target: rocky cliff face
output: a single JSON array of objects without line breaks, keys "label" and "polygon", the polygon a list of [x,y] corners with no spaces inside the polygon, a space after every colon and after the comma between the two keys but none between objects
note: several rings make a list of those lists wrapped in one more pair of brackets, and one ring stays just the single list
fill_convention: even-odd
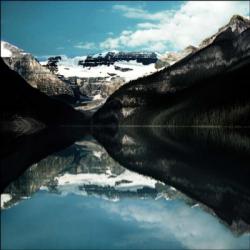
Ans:
[{"label": "rocky cliff face", "polygon": [[106,77],[80,77],[76,76],[70,77],[66,77],[60,74],[59,78],[66,82],[75,88],[79,94],[78,93],[78,98],[74,106],[75,109],[93,113],[104,104],[106,99],[123,85],[125,82],[124,78],[118,76]]},{"label": "rocky cliff face", "polygon": [[2,84],[0,96],[0,111],[1,115],[0,120],[0,129],[4,136],[7,131],[10,131],[20,132],[20,134],[27,134],[37,127],[42,128],[45,126],[64,124],[73,124],[75,123],[86,124],[87,120],[85,115],[75,110],[67,104],[49,97],[37,89],[32,87],[16,72],[8,67],[0,57],[1,80]]},{"label": "rocky cliff face", "polygon": [[230,27],[221,32],[209,45],[190,54],[173,65],[147,77],[142,78],[125,85],[118,90],[109,98],[104,106],[95,115],[94,122],[103,122],[113,124],[127,124],[181,125],[249,125],[249,97],[247,89],[248,87],[246,80],[250,62],[250,29],[243,29],[241,24],[239,28],[235,27],[235,32]]},{"label": "rocky cliff face", "polygon": [[[157,58],[155,53],[138,53],[134,52],[128,53],[121,52],[115,53],[111,52],[105,53],[91,57],[89,55],[84,61],[79,57],[75,58],[55,57],[55,61],[52,66],[48,65],[48,61],[39,63],[33,56],[14,46],[1,40],[1,56],[6,64],[12,69],[17,72],[33,87],[48,95],[69,103],[73,105],[77,110],[89,111],[92,112],[101,107],[108,97],[126,82],[144,75],[155,71],[154,64]],[[95,62],[87,67],[86,62],[88,65],[88,60]]]},{"label": "rocky cliff face", "polygon": [[6,42],[1,41],[1,56],[6,64],[13,70],[17,72],[25,79],[28,84],[44,93],[49,96],[56,96],[65,95],[74,98],[74,93],[71,87],[64,82],[59,79],[56,75],[52,74],[49,70],[45,68],[30,54],[26,53],[20,49]]},{"label": "rocky cliff face", "polygon": [[[40,63],[46,67],[50,66],[51,61],[53,64],[53,68],[60,79],[78,91],[78,100],[75,106],[76,109],[93,112],[101,106],[103,105],[107,98],[119,88],[127,82],[152,73],[156,71],[155,66],[155,61],[156,55],[151,53],[138,53],[134,52],[129,53],[119,52],[115,53],[111,52],[107,52],[91,57],[93,64],[85,64],[85,60],[90,61],[90,56],[86,57],[77,57],[71,58],[64,56],[51,57],[46,61]],[[60,60],[56,59],[60,58]]]},{"label": "rocky cliff face", "polygon": [[219,29],[217,33],[216,33],[210,37],[203,40],[199,46],[199,49],[203,48],[207,46],[213,42],[217,37],[225,31],[229,29],[236,35],[238,35],[240,34],[247,29],[250,28],[250,20],[244,17],[237,15],[233,15],[229,22],[229,23]]},{"label": "rocky cliff face", "polygon": [[183,58],[194,53],[195,52],[209,45],[222,33],[229,29],[236,35],[238,35],[247,29],[250,28],[250,20],[244,17],[238,15],[234,15],[230,20],[229,23],[219,29],[218,32],[211,36],[203,40],[198,47],[193,46],[191,45],[185,48],[184,50],[176,52],[169,52],[159,57],[159,62],[157,63],[164,66],[168,66],[173,64],[177,62]]}]

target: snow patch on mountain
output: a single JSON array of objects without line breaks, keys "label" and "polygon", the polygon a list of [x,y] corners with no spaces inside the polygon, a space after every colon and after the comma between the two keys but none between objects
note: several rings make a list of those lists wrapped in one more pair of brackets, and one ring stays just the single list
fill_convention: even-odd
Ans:
[{"label": "snow patch on mountain", "polygon": [[98,56],[105,57],[108,53],[112,52],[113,53],[119,53],[119,51],[117,50],[113,50],[109,51],[106,51],[99,53],[96,54],[91,57],[95,58],[100,57]]},{"label": "snow patch on mountain", "polygon": [[101,159],[101,157],[103,153],[102,151],[93,151],[93,155],[98,158]]},{"label": "snow patch on mountain", "polygon": [[75,190],[74,186],[91,185],[95,185],[103,187],[113,187],[117,190],[124,191],[124,190],[135,191],[144,187],[155,188],[157,181],[153,179],[136,173],[128,170],[125,170],[121,175],[115,176],[108,172],[101,174],[89,173],[75,174],[77,175],[67,173],[61,176],[56,178],[58,185],[57,187],[59,191]]},{"label": "snow patch on mountain", "polygon": [[[113,65],[101,65],[94,67],[83,67],[82,65],[78,65],[79,60],[85,60],[87,56],[77,57],[72,58],[65,56],[60,56],[63,58],[58,63],[58,75],[62,75],[65,77],[78,77],[85,78],[98,77],[107,78],[109,81],[112,77],[116,76],[124,78],[125,82],[133,80],[146,75],[154,73],[156,71],[155,64],[144,65],[141,63],[136,62],[136,60],[124,61],[115,62]],[[47,61],[41,61],[42,66],[47,64]],[[122,69],[130,69],[123,72]]]},{"label": "snow patch on mountain", "polygon": [[11,50],[6,47],[6,42],[1,41],[1,57],[11,57],[12,55],[12,54]]},{"label": "snow patch on mountain", "polygon": [[10,57],[18,57],[22,55],[26,55],[27,53],[15,46],[5,41],[1,41],[1,57],[5,57],[9,58]]},{"label": "snow patch on mountain", "polygon": [[4,208],[5,203],[6,203],[12,199],[12,196],[9,194],[1,194],[1,198],[0,196],[1,202],[1,208]]}]

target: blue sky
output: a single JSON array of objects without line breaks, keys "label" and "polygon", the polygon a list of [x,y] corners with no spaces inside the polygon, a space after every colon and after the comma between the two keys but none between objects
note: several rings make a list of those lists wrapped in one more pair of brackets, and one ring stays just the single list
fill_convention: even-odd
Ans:
[{"label": "blue sky", "polygon": [[65,2],[55,1],[14,2],[10,1],[4,1],[1,7],[1,39],[9,42],[37,56],[56,55],[60,54],[71,56],[82,55],[99,52],[105,50],[119,50],[132,51],[151,50],[162,52],[181,49],[191,44],[196,45],[203,39],[217,31],[220,26],[226,24],[233,14],[249,15],[249,9],[248,2],[213,2],[163,1],[149,1],[145,2],[139,1],[128,2],[124,1],[99,2],[91,1],[76,2],[72,1]]}]

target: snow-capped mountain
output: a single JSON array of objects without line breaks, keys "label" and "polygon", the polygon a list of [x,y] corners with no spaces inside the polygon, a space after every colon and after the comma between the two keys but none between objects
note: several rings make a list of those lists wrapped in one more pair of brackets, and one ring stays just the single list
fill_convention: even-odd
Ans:
[{"label": "snow-capped mountain", "polygon": [[[129,81],[151,74],[156,71],[155,64],[158,55],[154,53],[149,53],[129,52],[127,53],[114,51],[110,52],[105,52],[91,56],[79,56],[71,58],[66,56],[51,57],[44,61],[39,61],[30,54],[15,46],[5,41],[1,41],[1,56],[6,64],[13,70],[20,74],[31,86],[50,96],[57,96],[67,101],[78,101],[73,105],[76,109],[93,111],[100,107],[110,95],[124,84]],[[91,60],[97,65],[88,66]],[[49,60],[53,60],[51,64],[49,66]]]},{"label": "snow-capped mountain", "polygon": [[29,53],[27,53],[15,46],[7,42],[3,41],[1,41],[1,56],[2,58],[19,57],[27,54]]},{"label": "snow-capped mountain", "polygon": [[[157,71],[155,64],[158,55],[154,53],[118,52],[105,52],[91,56],[80,56],[71,58],[66,56],[58,56],[59,60],[55,64],[57,76],[63,81],[71,85],[78,86],[79,88],[80,94],[89,98],[87,101],[82,102],[75,109],[94,111],[102,105],[110,95],[127,82],[128,82],[153,73]],[[49,61],[57,57],[51,57],[44,61],[40,61],[41,65],[48,68]]]},{"label": "snow-capped mountain", "polygon": [[[65,77],[94,78],[105,78],[106,81],[111,81],[113,77],[118,77],[123,78],[124,82],[127,82],[152,73],[156,71],[154,63],[146,65],[139,63],[135,60],[124,61],[117,61],[110,65],[105,65],[105,64],[94,66],[87,66],[83,67],[83,65],[79,65],[78,57],[74,58],[62,57],[62,60],[58,62],[58,72],[57,74]],[[44,65],[47,62],[40,62]]]},{"label": "snow-capped mountain", "polygon": [[47,69],[40,64],[31,54],[27,53],[15,46],[5,41],[1,41],[1,56],[6,64],[13,70],[23,77],[26,81],[29,84],[33,87],[38,89],[42,92],[50,96],[66,95],[74,98],[74,93],[71,87],[64,82],[60,80],[57,76],[53,74]]},{"label": "snow-capped mountain", "polygon": [[[244,107],[249,100],[246,90],[242,91],[248,86],[239,78],[233,82],[226,72],[228,73],[241,67],[242,72],[236,70],[233,76],[237,78],[237,74],[242,76],[246,73],[245,68],[248,62],[249,58],[250,21],[240,16],[234,16],[225,27],[215,34],[212,43],[203,48],[197,48],[191,47],[185,51],[189,54],[172,65],[162,70],[151,75],[134,81],[130,84],[124,86],[114,93],[108,100],[102,108],[95,113],[94,118],[98,122],[111,124],[115,121],[122,124],[132,123],[135,124],[146,124],[147,121],[150,126],[157,123],[167,125],[188,125],[192,124],[199,125],[216,125],[221,124],[240,125],[247,124],[249,112]],[[235,112],[228,111],[237,105],[243,110],[237,116],[231,115]],[[202,89],[204,97],[201,99],[201,93],[197,94],[199,86],[205,84]],[[225,81],[217,80],[224,73]],[[218,81],[217,85],[209,84],[209,82]],[[198,97],[199,99],[199,104],[194,104]],[[188,115],[186,115],[186,110],[190,110]],[[192,110],[194,113],[193,117],[190,115]],[[168,102],[169,96],[171,96],[171,101]],[[155,114],[151,109],[155,108]],[[211,107],[207,104],[211,102]],[[211,110],[208,112],[208,106]]]},{"label": "snow-capped mountain", "polygon": [[104,52],[106,53],[101,53],[97,55],[91,56],[90,55],[84,60],[79,62],[79,64],[85,66],[83,67],[88,67],[88,66],[92,67],[100,65],[111,65],[115,63],[116,62],[123,61],[127,61],[127,62],[135,60],[138,63],[142,63],[143,65],[147,65],[155,63],[157,60],[157,54],[153,52],[152,53],[146,52]]}]

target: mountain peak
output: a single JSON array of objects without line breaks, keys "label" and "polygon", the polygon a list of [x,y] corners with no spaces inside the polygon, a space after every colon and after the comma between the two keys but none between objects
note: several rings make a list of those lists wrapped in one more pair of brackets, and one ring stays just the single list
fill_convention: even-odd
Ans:
[{"label": "mountain peak", "polygon": [[23,50],[14,45],[2,40],[1,41],[1,57],[20,57],[18,56],[22,55],[29,54],[27,53]]},{"label": "mountain peak", "polygon": [[203,48],[207,46],[213,42],[219,35],[230,28],[233,33],[238,34],[239,34],[243,32],[247,29],[250,28],[250,21],[248,18],[238,15],[233,15],[228,23],[219,29],[218,32],[213,35],[214,36],[209,37],[202,41],[202,42],[199,46],[199,48]]},{"label": "mountain peak", "polygon": [[248,19],[242,16],[235,14],[237,15],[233,15],[230,20],[229,23],[229,25],[232,24],[239,22],[244,22],[245,23],[250,22]]},{"label": "mountain peak", "polygon": [[242,16],[238,15],[233,15],[230,20],[228,24],[223,27],[218,31],[223,31],[229,27],[231,27],[232,31],[237,33],[241,33],[242,32],[248,28],[250,28],[250,20]]},{"label": "mountain peak", "polygon": [[60,80],[57,76],[51,73],[48,69],[44,67],[29,53],[27,53],[23,50],[5,41],[1,41],[1,56],[6,65],[11,69],[15,71],[25,79],[27,83],[33,87],[38,89],[46,94],[50,96],[63,95],[67,95],[74,98],[74,93],[71,87],[64,82]]}]

